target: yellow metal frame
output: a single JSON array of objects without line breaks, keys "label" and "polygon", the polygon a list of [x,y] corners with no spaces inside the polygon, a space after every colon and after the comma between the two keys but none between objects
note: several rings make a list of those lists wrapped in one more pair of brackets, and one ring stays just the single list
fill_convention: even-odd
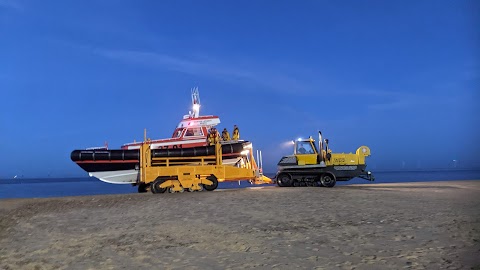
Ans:
[{"label": "yellow metal frame", "polygon": [[370,148],[366,146],[362,146],[357,149],[355,153],[333,153],[332,152],[330,161],[326,160],[326,165],[362,165],[366,164],[366,157],[371,155],[370,154]]},{"label": "yellow metal frame", "polygon": [[198,190],[202,190],[202,185],[211,185],[214,183],[207,178],[213,176],[220,182],[248,180],[256,184],[274,183],[271,179],[263,175],[260,171],[254,158],[252,148],[248,149],[248,153],[243,156],[243,166],[239,167],[228,165],[223,165],[222,160],[222,147],[220,143],[215,144],[215,156],[181,157],[152,158],[150,145],[145,142],[143,142],[140,148],[140,182],[147,185],[151,184],[159,177],[166,180],[160,184],[159,188],[167,188],[174,192],[182,192],[185,188],[191,191]]}]

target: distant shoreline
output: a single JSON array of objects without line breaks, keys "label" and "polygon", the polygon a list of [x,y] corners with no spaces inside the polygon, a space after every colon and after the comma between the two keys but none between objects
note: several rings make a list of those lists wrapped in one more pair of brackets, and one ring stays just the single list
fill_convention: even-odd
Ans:
[{"label": "distant shoreline", "polygon": [[[379,173],[400,173],[421,172],[437,172],[446,171],[450,172],[473,171],[480,171],[480,168],[470,168],[442,169],[438,169],[432,168],[434,169],[419,169],[397,170],[399,169],[393,170],[370,170],[374,173],[372,174]],[[0,181],[9,180],[17,180],[21,179],[25,180],[36,179],[34,180],[41,179],[80,179],[91,178],[88,176],[70,176],[68,177],[30,177],[4,178],[0,178]],[[272,176],[276,174],[275,172],[268,172],[264,175],[271,176]]]},{"label": "distant shoreline", "polygon": [[457,169],[459,168],[455,169],[418,169],[398,170],[371,170],[374,174],[375,172],[382,173],[388,173],[407,172],[434,172],[447,171],[451,172],[460,171],[480,171],[480,168],[463,168]]}]

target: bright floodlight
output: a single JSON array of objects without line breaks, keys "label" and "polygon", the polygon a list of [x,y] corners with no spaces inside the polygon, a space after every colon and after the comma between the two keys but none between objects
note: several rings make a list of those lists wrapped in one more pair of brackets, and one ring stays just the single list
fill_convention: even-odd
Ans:
[{"label": "bright floodlight", "polygon": [[297,141],[301,141],[302,139],[303,138],[298,138]]},{"label": "bright floodlight", "polygon": [[296,143],[295,142],[294,140],[290,140],[288,141],[282,142],[280,145],[281,148],[289,148]]}]

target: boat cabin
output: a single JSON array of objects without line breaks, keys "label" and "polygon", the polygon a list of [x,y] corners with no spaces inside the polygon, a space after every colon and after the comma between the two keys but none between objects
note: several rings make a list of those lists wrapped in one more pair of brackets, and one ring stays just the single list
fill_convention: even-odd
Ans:
[{"label": "boat cabin", "polygon": [[[166,148],[182,148],[202,146],[207,145],[207,138],[210,128],[220,124],[220,120],[218,116],[211,115],[201,116],[199,115],[200,103],[198,88],[194,88],[192,91],[192,105],[193,111],[189,111],[189,115],[184,115],[183,118],[176,127],[171,138],[148,140],[151,149]],[[121,149],[139,149],[142,143],[134,141],[133,143],[129,143],[122,145]]]},{"label": "boat cabin", "polygon": [[[156,149],[160,148],[164,149],[169,148],[184,148],[202,146],[207,145],[207,138],[210,128],[219,124],[220,120],[218,116],[210,116],[200,116],[195,118],[191,117],[184,117],[177,126],[172,134],[171,138],[151,140],[147,143],[151,144],[151,149]],[[122,145],[122,149],[138,149],[142,143],[140,141]]]},{"label": "boat cabin", "polygon": [[171,138],[178,138],[199,137],[207,137],[210,128],[219,125],[220,121],[218,116],[202,116],[195,118],[184,118],[177,126]]}]

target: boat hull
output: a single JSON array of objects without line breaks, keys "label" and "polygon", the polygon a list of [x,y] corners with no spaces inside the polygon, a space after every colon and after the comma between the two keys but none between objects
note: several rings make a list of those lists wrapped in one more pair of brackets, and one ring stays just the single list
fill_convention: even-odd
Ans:
[{"label": "boat hull", "polygon": [[134,169],[130,170],[126,170],[110,171],[100,171],[90,172],[89,175],[90,177],[94,177],[104,182],[112,184],[132,184],[137,183],[139,175],[139,171]]},{"label": "boat hull", "polygon": [[[96,166],[90,166],[86,167],[90,177],[94,177],[104,182],[112,184],[134,184],[138,182],[139,176],[139,171],[138,169],[139,163],[126,164],[129,165],[122,168],[129,168],[133,167],[133,169],[127,169],[113,170],[113,167],[110,167],[110,170],[103,170],[99,168],[108,168],[104,166],[98,166],[99,164],[97,162]],[[235,166],[240,159],[240,156],[235,158],[231,158],[225,159],[221,162],[225,165]],[[200,165],[197,163],[191,163],[190,165]],[[120,168],[119,166],[115,168]]]}]

